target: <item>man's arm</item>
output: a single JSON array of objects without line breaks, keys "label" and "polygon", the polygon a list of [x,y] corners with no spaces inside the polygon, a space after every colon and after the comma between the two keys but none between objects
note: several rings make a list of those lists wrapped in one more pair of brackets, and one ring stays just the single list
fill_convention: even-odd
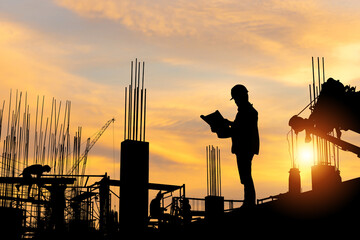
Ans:
[{"label": "man's arm", "polygon": [[228,138],[232,136],[232,131],[231,127],[233,123],[234,122],[229,121],[228,119],[224,119],[224,125],[218,129],[217,129],[213,132],[216,132],[219,139],[220,138]]}]

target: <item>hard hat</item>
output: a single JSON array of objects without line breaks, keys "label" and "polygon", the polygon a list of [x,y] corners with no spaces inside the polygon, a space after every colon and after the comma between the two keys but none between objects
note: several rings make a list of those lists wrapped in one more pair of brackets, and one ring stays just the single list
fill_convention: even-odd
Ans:
[{"label": "hard hat", "polygon": [[231,94],[232,98],[230,100],[234,99],[234,95],[235,96],[247,95],[248,91],[244,85],[238,84],[234,86],[231,90]]}]

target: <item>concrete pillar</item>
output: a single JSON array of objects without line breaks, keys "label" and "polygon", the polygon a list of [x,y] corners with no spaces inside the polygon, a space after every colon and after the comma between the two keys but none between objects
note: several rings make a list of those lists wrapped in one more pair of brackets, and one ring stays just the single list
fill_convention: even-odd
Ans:
[{"label": "concrete pillar", "polygon": [[300,194],[301,192],[301,183],[300,172],[298,168],[291,168],[289,172],[289,193],[292,194]]},{"label": "concrete pillar", "polygon": [[205,216],[207,220],[211,221],[215,220],[215,221],[222,217],[224,213],[224,197],[220,196],[208,196],[206,197],[205,198]]},{"label": "concrete pillar", "polygon": [[147,225],[148,217],[148,195],[149,173],[149,142],[143,142],[130,140],[126,140],[121,143],[121,156],[120,179],[120,223],[122,231],[132,230],[133,231],[143,231]]}]

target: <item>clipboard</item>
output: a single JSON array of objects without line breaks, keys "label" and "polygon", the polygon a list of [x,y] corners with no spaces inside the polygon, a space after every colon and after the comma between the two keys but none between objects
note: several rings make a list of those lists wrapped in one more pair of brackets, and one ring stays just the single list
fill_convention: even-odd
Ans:
[{"label": "clipboard", "polygon": [[205,116],[206,115],[201,115],[200,117],[207,123],[209,124],[212,130],[216,130],[223,127],[225,123],[225,120],[221,114],[217,109],[216,111],[212,113]]},{"label": "clipboard", "polygon": [[205,116],[206,115],[203,115],[199,116],[211,127],[211,131],[215,133],[216,133],[219,138],[226,138],[231,137],[231,129],[228,123],[217,109],[216,111],[212,113]]}]

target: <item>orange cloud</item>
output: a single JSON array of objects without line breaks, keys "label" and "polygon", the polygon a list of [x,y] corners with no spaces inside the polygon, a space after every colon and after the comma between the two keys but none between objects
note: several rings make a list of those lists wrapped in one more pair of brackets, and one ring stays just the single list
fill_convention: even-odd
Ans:
[{"label": "orange cloud", "polygon": [[[57,100],[57,107],[62,100],[62,114],[63,114],[66,99],[72,101],[72,107],[71,126],[70,133],[72,138],[78,126],[83,126],[82,136],[84,141],[95,133],[112,117],[119,114],[118,103],[112,99],[117,99],[118,91],[112,87],[91,82],[85,79],[71,74],[65,69],[51,62],[48,58],[38,54],[33,50],[26,47],[29,43],[36,42],[41,38],[42,44],[42,51],[60,59],[62,55],[62,50],[51,44],[50,40],[46,41],[43,35],[18,24],[4,21],[0,21],[0,50],[1,54],[0,63],[0,76],[2,87],[0,90],[1,102],[5,100],[6,113],[9,102],[9,92],[12,88],[13,100],[14,101],[16,89],[23,92],[23,100],[26,91],[28,98],[28,104],[30,105],[31,123],[30,131],[33,136],[35,129],[36,100],[38,95],[40,96],[40,106],[42,102],[42,96],[45,96],[44,119],[44,129],[45,127],[45,119],[50,116],[52,97]],[[98,145],[108,145],[111,152],[113,144],[112,134],[99,140]],[[117,128],[115,134],[121,137],[120,130]],[[101,173],[106,171],[106,165],[103,165]],[[33,153],[30,151],[29,158],[33,158]],[[33,140],[29,149],[32,151],[33,147]],[[112,157],[107,157],[108,161],[112,162]],[[81,149],[84,151],[84,144]],[[90,166],[93,164],[89,161]]]},{"label": "orange cloud", "polygon": [[[254,159],[254,178],[260,192],[259,197],[277,193],[286,186],[290,162],[286,138],[288,118],[302,109],[308,101],[307,83],[311,81],[311,55],[326,56],[326,75],[356,83],[359,59],[357,51],[360,42],[359,33],[353,30],[359,26],[356,20],[356,9],[345,8],[335,13],[334,7],[312,1],[171,1],[57,0],[57,4],[93,22],[100,18],[99,24],[108,24],[104,19],[116,22],[111,27],[122,25],[129,34],[135,34],[144,46],[139,51],[150,55],[148,67],[149,75],[147,131],[147,139],[150,143],[151,181],[175,184],[186,183],[189,191],[205,189],[205,145],[215,145],[222,148],[224,193],[230,196],[235,188],[240,188],[234,156],[230,152],[230,140],[218,140],[199,116],[219,109],[225,117],[232,119],[236,112],[236,105],[228,100],[231,87],[240,82],[249,87],[250,100],[258,110],[261,139],[261,155]],[[114,144],[119,158],[119,146],[123,136],[123,89],[71,73],[73,65],[80,66],[85,72],[89,72],[107,57],[120,61],[118,57],[111,56],[111,51],[105,53],[102,59],[89,57],[81,62],[77,61],[77,53],[100,53],[93,49],[98,47],[80,39],[65,43],[51,37],[50,33],[32,29],[30,25],[5,21],[0,21],[0,77],[3,87],[0,92],[6,98],[9,88],[27,90],[32,99],[32,107],[36,106],[36,95],[46,95],[48,105],[51,97],[72,101],[72,124],[74,128],[79,125],[83,126],[83,140],[97,131],[109,118],[117,118],[114,143],[111,128],[102,137],[90,153],[88,171],[101,174],[112,169],[112,151]],[[115,39],[125,37],[116,33],[116,29],[110,29]],[[98,44],[102,45],[103,39],[97,37]],[[118,76],[123,80],[130,76]],[[347,166],[346,173],[352,174]],[[108,47],[114,49],[118,45]],[[128,45],[120,47],[127,49]],[[132,59],[120,60],[126,62]]]},{"label": "orange cloud", "polygon": [[[319,1],[281,1],[277,0],[267,1],[191,1],[158,1],[154,2],[134,1],[122,1],[108,0],[104,1],[86,0],[75,1],[65,0],[57,0],[58,5],[71,10],[84,17],[109,19],[119,23],[131,30],[142,33],[147,37],[155,38],[163,44],[171,43],[175,46],[182,46],[175,57],[164,57],[164,61],[174,65],[180,63],[190,65],[195,64],[199,65],[210,64],[229,71],[244,75],[265,77],[272,76],[272,80],[299,85],[307,76],[304,70],[309,68],[310,55],[318,55],[328,57],[336,55],[339,45],[355,44],[359,42],[360,34],[352,30],[357,28],[359,24],[354,17],[357,13],[358,5],[354,3],[352,8],[341,4],[332,5]],[[186,52],[191,52],[192,58],[190,62],[188,54],[184,56]]]}]

